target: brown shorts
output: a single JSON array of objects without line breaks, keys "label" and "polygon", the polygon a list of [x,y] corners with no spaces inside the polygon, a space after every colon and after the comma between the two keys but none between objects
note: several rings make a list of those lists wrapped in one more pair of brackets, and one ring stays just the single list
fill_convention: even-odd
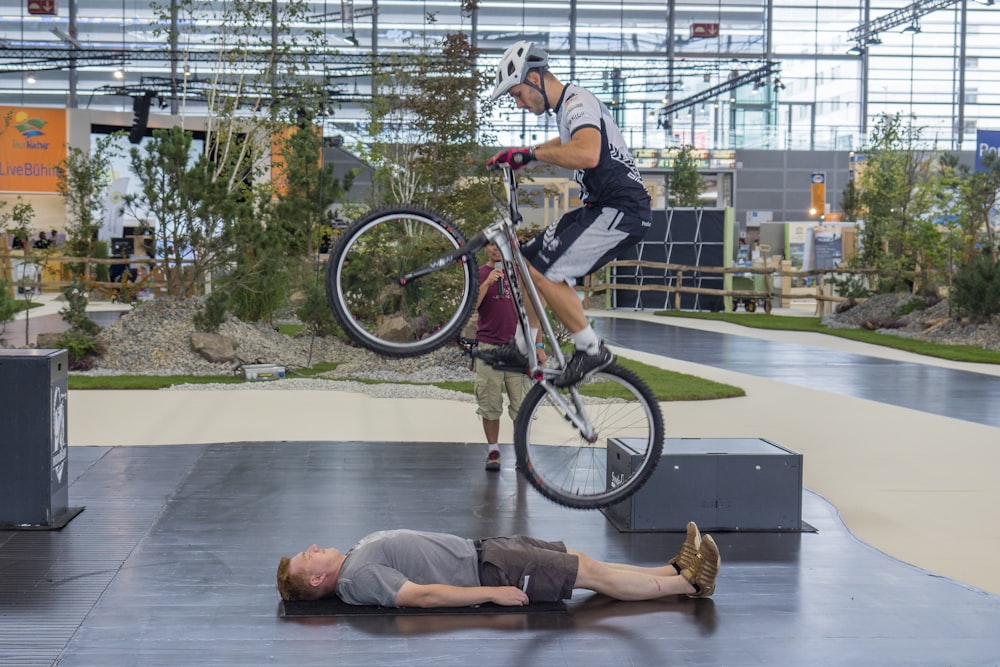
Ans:
[{"label": "brown shorts", "polygon": [[565,543],[559,542],[549,542],[525,536],[485,538],[480,543],[480,583],[484,586],[515,586],[525,591],[532,602],[553,602],[572,597],[579,564],[577,556],[566,553]]}]

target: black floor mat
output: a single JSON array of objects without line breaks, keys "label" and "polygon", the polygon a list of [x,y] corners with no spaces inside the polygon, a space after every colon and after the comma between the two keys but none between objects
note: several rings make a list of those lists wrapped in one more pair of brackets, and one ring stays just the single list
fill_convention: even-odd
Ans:
[{"label": "black floor mat", "polygon": [[329,597],[318,600],[308,601],[281,601],[279,615],[286,617],[370,615],[376,614],[388,615],[483,614],[481,613],[496,614],[554,612],[567,612],[567,606],[562,602],[544,602],[534,603],[524,606],[503,606],[487,603],[478,606],[462,607],[414,608],[407,607],[399,608],[354,605],[346,603],[336,597]]}]

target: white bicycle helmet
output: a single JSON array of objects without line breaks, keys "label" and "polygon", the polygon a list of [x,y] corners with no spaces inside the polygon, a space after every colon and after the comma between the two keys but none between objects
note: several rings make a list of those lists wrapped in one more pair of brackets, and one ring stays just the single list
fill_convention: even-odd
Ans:
[{"label": "white bicycle helmet", "polygon": [[516,85],[524,83],[529,71],[546,67],[548,62],[548,53],[533,43],[523,40],[508,48],[501,59],[497,72],[495,87],[489,101],[495,101]]}]

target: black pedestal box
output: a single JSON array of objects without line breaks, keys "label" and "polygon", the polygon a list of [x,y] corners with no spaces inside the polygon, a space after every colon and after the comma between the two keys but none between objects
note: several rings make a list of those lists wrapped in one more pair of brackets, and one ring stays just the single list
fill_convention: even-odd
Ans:
[{"label": "black pedestal box", "polygon": [[0,349],[0,475],[0,528],[60,528],[82,508],[68,508],[68,453],[67,430],[68,353],[64,350],[24,349]]},{"label": "black pedestal box", "polygon": [[[661,459],[651,478],[631,497],[603,511],[609,520],[620,531],[683,531],[688,521],[695,521],[702,531],[739,530],[802,531],[801,511],[802,489],[802,455],[762,439],[746,438],[707,438],[702,439],[666,439]],[[611,439],[608,448],[608,474],[629,471],[639,458],[626,441]]]}]

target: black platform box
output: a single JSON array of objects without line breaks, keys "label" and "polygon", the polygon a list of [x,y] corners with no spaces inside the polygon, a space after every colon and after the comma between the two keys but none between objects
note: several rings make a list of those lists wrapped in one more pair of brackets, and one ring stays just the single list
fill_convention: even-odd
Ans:
[{"label": "black platform box", "polygon": [[[688,521],[694,520],[703,531],[718,530],[745,531],[749,530],[802,531],[801,511],[802,499],[802,455],[763,439],[749,438],[699,438],[695,439],[666,439],[662,457],[652,476],[641,489],[628,499],[603,511],[609,520],[620,531],[683,531]],[[608,448],[608,474],[628,472],[639,458],[626,440],[611,439]]]},{"label": "black platform box", "polygon": [[4,436],[0,440],[0,528],[58,528],[76,514],[68,506],[67,390],[68,386],[68,353],[64,350],[26,349],[2,349],[0,353],[0,402]]}]

